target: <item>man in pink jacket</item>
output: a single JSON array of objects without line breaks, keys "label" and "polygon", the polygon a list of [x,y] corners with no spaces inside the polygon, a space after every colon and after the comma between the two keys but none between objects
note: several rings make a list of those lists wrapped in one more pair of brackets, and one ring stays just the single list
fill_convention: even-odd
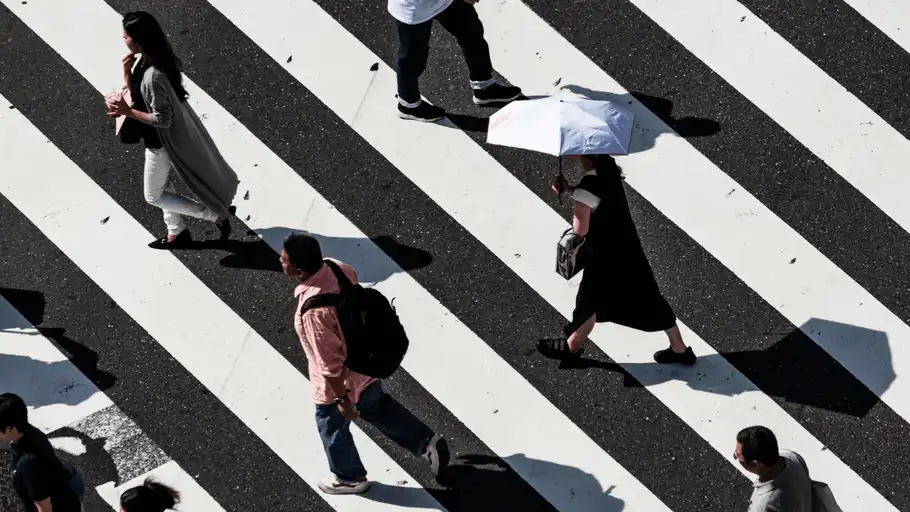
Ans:
[{"label": "man in pink jacket", "polygon": [[[450,456],[446,440],[435,433],[400,404],[384,392],[380,380],[351,371],[344,366],[346,346],[335,309],[331,307],[313,308],[300,315],[301,306],[309,298],[322,293],[339,293],[340,287],[330,268],[325,264],[318,241],[307,233],[293,233],[285,239],[280,259],[284,274],[300,282],[293,293],[298,300],[293,323],[308,360],[308,370],[316,412],[317,427],[329,462],[332,477],[318,484],[321,491],[331,494],[355,494],[365,492],[371,486],[350,432],[350,421],[359,416],[375,426],[398,445],[427,460],[436,476],[447,466]],[[353,267],[333,259],[353,284],[359,282]]]}]

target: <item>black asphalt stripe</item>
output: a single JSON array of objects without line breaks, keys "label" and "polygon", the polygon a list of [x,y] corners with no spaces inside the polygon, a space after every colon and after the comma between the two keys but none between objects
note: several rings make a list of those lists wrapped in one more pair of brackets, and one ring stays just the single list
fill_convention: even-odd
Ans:
[{"label": "black asphalt stripe", "polygon": [[[3,220],[2,243],[0,247],[0,275],[4,276],[0,293],[65,354],[127,415],[140,426],[148,437],[174,460],[228,511],[272,510],[329,512],[334,511],[231,412],[184,368],[4,197],[0,194],[0,216]],[[0,79],[0,92],[18,106],[45,98],[39,93],[29,99],[29,87],[17,88],[20,92],[11,94],[7,83],[11,68],[8,56],[17,54],[6,40],[0,49],[0,65],[5,71]],[[88,490],[107,482],[115,471],[111,462],[106,469],[97,462],[88,463],[83,470]],[[40,46],[37,38],[25,36],[21,24],[0,22],[3,32],[15,41]],[[89,491],[86,511],[103,510],[102,501],[94,492]],[[5,7],[0,6],[0,19],[6,14]],[[240,471],[236,468],[255,468],[255,471]],[[27,363],[20,370],[28,373]]]},{"label": "black asphalt stripe", "polygon": [[[0,89],[19,109],[102,188],[153,234],[163,232],[162,212],[145,204],[142,196],[141,147],[127,148],[114,142],[110,120],[103,115],[103,97],[78,75],[67,63],[16,20],[9,48],[1,57],[0,66],[9,71],[0,81]],[[554,508],[513,471],[453,415],[404,371],[389,382],[388,390],[435,429],[445,433],[457,455],[468,455],[485,463],[468,466],[457,461],[450,491],[435,482],[425,461],[399,448],[367,424],[365,431],[449,510],[501,510],[508,504],[535,511],[550,511]],[[218,249],[181,251],[176,256],[204,283],[300,371],[306,376],[306,360],[291,323],[295,303],[292,297],[294,284],[279,272],[278,256],[264,242],[248,237],[238,240],[249,229],[235,218],[236,241],[228,251]],[[323,107],[318,106],[316,123],[310,122],[289,133],[304,133],[314,125],[323,130],[337,123],[333,139],[306,150],[306,161],[284,154],[285,160],[310,169],[325,169],[328,163],[369,170],[382,159],[354,135],[342,135],[347,128]],[[257,111],[277,89],[265,88],[249,92],[236,89],[237,82],[229,80],[230,93],[251,100],[249,112]],[[198,241],[214,237],[215,226],[189,223]],[[181,3],[170,11],[192,24],[191,9]],[[153,10],[167,23],[166,9],[154,9],[159,6],[145,1],[144,8]],[[409,253],[393,243],[388,248],[397,255]],[[297,116],[290,116],[279,124],[268,125],[279,129]],[[232,49],[212,41],[221,51],[231,55]],[[60,76],[70,81],[62,95]],[[204,26],[200,19],[192,31],[202,33]],[[188,68],[195,71],[194,59],[187,55]],[[243,471],[255,471],[256,466],[241,466]],[[203,242],[199,248],[211,247]],[[311,148],[327,148],[324,152]]]},{"label": "black asphalt stripe", "polygon": [[759,17],[775,31],[883,119],[906,137],[910,135],[910,76],[906,73],[910,66],[910,54],[849,5],[841,0],[815,0],[811,2],[795,2],[784,0],[742,0],[742,4]]},{"label": "black asphalt stripe", "polygon": [[[660,285],[683,321],[861,476],[899,506],[910,506],[909,480],[901,469],[910,459],[899,444],[910,432],[907,423],[900,417],[705,250],[633,190],[627,187],[633,215]],[[623,3],[585,4],[585,12],[559,4],[528,3],[629,90],[640,90],[651,97],[639,95],[639,100],[659,115],[679,120],[687,116],[723,121],[722,131],[712,137],[687,139],[724,169],[749,174],[748,156],[740,160],[740,148],[751,146],[739,133],[752,121],[763,123],[761,132],[773,136],[768,120],[730,89],[719,86],[719,79],[640,13],[633,16]],[[432,102],[455,112],[456,122],[476,127],[492,110],[472,106],[467,75],[460,50],[451,35],[435,27],[431,63],[421,79],[422,92]],[[319,0],[319,4],[388,64],[393,65],[398,42],[393,23],[381,4],[357,6]],[[486,150],[528,187],[569,219],[569,209],[558,206],[548,186],[556,170],[554,159],[531,152],[485,145]],[[848,207],[825,199],[829,208],[843,208],[833,219],[855,214],[872,223],[862,229],[893,234],[892,224],[874,224],[854,194]],[[755,137],[752,147],[759,143],[769,158],[784,158],[780,166],[798,166],[810,158],[796,151],[779,154]],[[783,175],[755,175],[748,179],[769,191]],[[822,221],[811,216],[829,214],[806,210],[792,212],[792,217],[809,226]],[[906,283],[901,267],[884,267],[891,273],[882,280]],[[702,82],[718,94],[702,99],[693,84]],[[747,112],[741,127],[727,107]],[[477,143],[484,144],[485,134],[467,131]],[[660,77],[651,82],[636,76],[639,71]],[[812,177],[801,183],[788,186],[812,187]],[[830,180],[833,173],[826,169],[823,179]],[[686,126],[708,125],[688,120]],[[684,91],[667,94],[669,87]],[[800,178],[795,171],[787,180]],[[575,30],[573,23],[589,30]],[[644,430],[657,436],[657,429]],[[721,109],[723,116],[712,115]]]},{"label": "black asphalt stripe", "polygon": [[[163,20],[194,81],[224,106],[370,237],[388,235],[406,246],[422,248],[433,255],[433,263],[409,273],[611,455],[675,510],[702,510],[705,502],[721,507],[744,501],[748,482],[719,454],[645,389],[623,389],[624,376],[593,370],[579,374],[559,371],[531,350],[536,339],[560,332],[564,319],[418,188],[410,182],[250,40],[204,1],[175,3],[158,0],[141,4]],[[431,417],[438,406],[406,385],[391,389],[424,417]],[[457,431],[454,420],[443,429],[458,450],[470,452],[468,432]],[[700,461],[686,475],[685,482],[675,477],[678,461]],[[663,436],[641,436],[641,432],[672,432],[674,442],[669,447]],[[120,13],[139,4],[135,2],[110,2]],[[713,485],[718,480],[736,483],[739,487]],[[273,106],[276,90],[282,91],[280,103]],[[217,55],[229,55],[230,59],[213,59]],[[208,270],[193,268],[200,276]],[[240,312],[246,305],[238,304],[234,306]],[[392,117],[391,126],[402,121]]]}]

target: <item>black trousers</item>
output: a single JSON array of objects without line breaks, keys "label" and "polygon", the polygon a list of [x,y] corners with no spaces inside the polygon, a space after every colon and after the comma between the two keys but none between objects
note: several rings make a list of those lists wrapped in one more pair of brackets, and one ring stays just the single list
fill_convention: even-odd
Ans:
[{"label": "black trousers", "polygon": [[416,25],[408,25],[397,21],[400,45],[397,57],[397,81],[399,98],[408,103],[416,103],[420,98],[418,81],[427,64],[432,25],[434,19],[442,25],[444,29],[453,35],[461,48],[469,71],[471,81],[481,82],[493,78],[489,48],[484,38],[484,29],[473,5],[461,0],[454,0],[451,5],[433,19]]}]

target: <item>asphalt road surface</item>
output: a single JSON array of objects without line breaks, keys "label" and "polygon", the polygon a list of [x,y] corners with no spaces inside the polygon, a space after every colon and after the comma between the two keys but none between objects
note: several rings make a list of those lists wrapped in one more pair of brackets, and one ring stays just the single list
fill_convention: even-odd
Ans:
[{"label": "asphalt road surface", "polygon": [[[435,125],[404,121],[395,117],[396,28],[383,2],[311,0],[1,0],[0,31],[0,390],[20,393],[30,404],[32,420],[86,476],[85,511],[109,510],[119,491],[151,475],[184,490],[183,511],[364,511],[400,509],[467,511],[725,511],[746,510],[753,483],[732,456],[738,429],[762,423],[807,460],[811,478],[829,483],[843,510],[910,510],[910,423],[910,200],[910,87],[910,8],[881,0],[594,1],[483,0],[477,5],[498,77],[534,97],[563,90],[619,104],[636,114],[629,155],[619,156],[630,210],[656,278],[699,360],[692,368],[656,366],[650,355],[666,346],[666,336],[599,323],[580,361],[566,365],[539,355],[535,341],[559,335],[573,307],[578,278],[566,283],[553,270],[556,243],[572,212],[548,187],[558,168],[555,156],[486,144],[487,118],[499,108],[473,105],[468,75],[457,41],[437,24],[420,92],[449,115]],[[315,485],[329,472],[312,416],[306,361],[292,325],[294,283],[282,274],[277,252],[285,234],[302,228],[318,235],[326,256],[342,259],[394,301],[413,343],[403,366],[384,386],[387,391],[450,442],[453,468],[438,482],[424,463],[359,420],[355,436],[374,488],[363,497],[324,496]],[[156,15],[183,61],[191,104],[240,179],[231,241],[219,242],[212,224],[188,220],[195,242],[187,251],[154,251],[145,244],[166,233],[160,211],[143,200],[143,147],[118,144],[102,96],[120,87],[120,13],[140,8]],[[0,506],[10,500],[8,465],[0,465]],[[577,181],[582,172],[566,163],[566,177]]]}]

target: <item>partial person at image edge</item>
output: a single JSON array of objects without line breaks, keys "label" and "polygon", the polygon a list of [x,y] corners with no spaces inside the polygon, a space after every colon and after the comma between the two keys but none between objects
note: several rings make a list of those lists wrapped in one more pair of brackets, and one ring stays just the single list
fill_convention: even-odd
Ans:
[{"label": "partial person at image edge", "polygon": [[741,430],[736,437],[735,457],[745,469],[759,477],[755,482],[748,512],[813,512],[812,482],[809,476],[807,465],[800,455],[791,451],[779,451],[776,437],[770,429],[762,426],[753,426]]},{"label": "partial person at image edge", "polygon": [[399,43],[396,61],[398,96],[398,116],[403,119],[431,122],[441,119],[446,113],[443,108],[422,101],[418,83],[421,74],[425,71],[428,58],[433,20],[437,22],[454,37],[461,48],[469,73],[470,83],[473,93],[473,101],[477,106],[509,102],[522,97],[521,88],[499,84],[494,77],[489,47],[484,38],[484,28],[474,6],[479,0],[388,0],[388,11],[396,21]]},{"label": "partial person at image edge", "polygon": [[0,394],[0,440],[11,442],[14,472],[13,477],[13,485],[23,505],[26,512],[80,512],[82,508],[79,496],[74,492],[70,485],[71,475],[57,456],[46,435],[28,422],[28,409],[22,398],[12,393]]},{"label": "partial person at image edge", "polygon": [[163,512],[173,509],[180,500],[180,494],[176,490],[149,478],[145,480],[142,485],[130,488],[123,492],[120,497],[120,512]]}]

